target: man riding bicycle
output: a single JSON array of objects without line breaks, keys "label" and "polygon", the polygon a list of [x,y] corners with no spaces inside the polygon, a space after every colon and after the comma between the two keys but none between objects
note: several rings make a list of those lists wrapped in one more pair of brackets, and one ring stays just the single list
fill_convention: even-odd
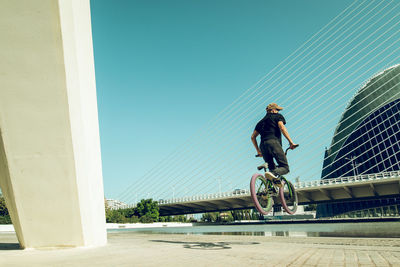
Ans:
[{"label": "man riding bicycle", "polygon": [[[275,103],[270,103],[266,109],[267,113],[265,117],[258,122],[251,137],[252,142],[257,152],[257,156],[262,156],[264,160],[268,165],[269,171],[265,173],[265,177],[277,184],[280,184],[280,176],[289,173],[289,167],[286,156],[282,148],[282,141],[281,134],[283,134],[288,141],[291,149],[295,149],[298,145],[293,142],[285,126],[286,122],[284,117],[278,111],[284,109]],[[261,135],[260,147],[258,146],[256,136]],[[276,161],[278,166],[275,165],[274,158]]]}]

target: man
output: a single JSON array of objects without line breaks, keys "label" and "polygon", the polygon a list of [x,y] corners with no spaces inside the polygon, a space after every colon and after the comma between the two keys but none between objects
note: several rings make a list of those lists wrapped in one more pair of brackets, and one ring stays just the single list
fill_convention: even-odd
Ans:
[{"label": "man", "polygon": [[[278,112],[283,109],[275,103],[271,103],[266,107],[267,112],[266,116],[262,120],[258,122],[251,137],[252,142],[257,152],[257,156],[263,157],[268,166],[269,171],[265,175],[266,178],[277,184],[280,184],[279,176],[289,173],[289,167],[286,156],[282,148],[282,143],[281,132],[289,142],[290,149],[295,149],[298,145],[293,142],[285,126],[286,122],[284,117]],[[258,146],[256,136],[261,135],[260,147]],[[274,158],[276,161],[278,166],[275,165]]]}]

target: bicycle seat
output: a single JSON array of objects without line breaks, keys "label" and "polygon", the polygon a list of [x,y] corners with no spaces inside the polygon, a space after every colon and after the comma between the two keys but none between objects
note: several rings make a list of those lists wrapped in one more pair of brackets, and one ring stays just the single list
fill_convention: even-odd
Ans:
[{"label": "bicycle seat", "polygon": [[265,169],[263,170],[266,171],[268,167],[268,164],[266,163],[263,164],[257,167],[258,171],[259,170]]}]

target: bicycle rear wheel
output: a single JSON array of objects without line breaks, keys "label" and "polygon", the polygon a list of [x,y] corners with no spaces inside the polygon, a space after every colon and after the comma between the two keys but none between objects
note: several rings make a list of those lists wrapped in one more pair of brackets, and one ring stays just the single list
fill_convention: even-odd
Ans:
[{"label": "bicycle rear wheel", "polygon": [[273,199],[268,192],[269,185],[270,181],[265,179],[263,175],[259,174],[254,174],[251,179],[250,186],[250,188],[251,196],[256,208],[261,214],[266,215],[270,212],[273,206]]},{"label": "bicycle rear wheel", "polygon": [[281,182],[282,182],[282,186],[279,191],[279,193],[282,205],[286,212],[292,215],[293,214],[295,213],[297,209],[297,205],[298,201],[297,194],[293,185],[293,184],[285,179],[282,179]]}]

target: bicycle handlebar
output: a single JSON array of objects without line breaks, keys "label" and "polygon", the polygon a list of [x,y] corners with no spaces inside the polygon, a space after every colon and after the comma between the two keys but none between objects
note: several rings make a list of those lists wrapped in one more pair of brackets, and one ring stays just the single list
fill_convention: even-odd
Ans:
[{"label": "bicycle handlebar", "polygon": [[[285,154],[286,156],[289,149],[290,151],[290,147],[289,147],[285,150]],[[295,145],[293,149],[297,148],[299,145],[298,143],[297,145]],[[256,157],[261,157],[261,156],[257,154],[257,155],[254,156]]]},{"label": "bicycle handlebar", "polygon": [[[285,150],[285,154],[286,156],[289,149],[290,151],[290,147],[289,147]],[[293,149],[297,148],[299,145],[300,144],[296,144]]]}]

